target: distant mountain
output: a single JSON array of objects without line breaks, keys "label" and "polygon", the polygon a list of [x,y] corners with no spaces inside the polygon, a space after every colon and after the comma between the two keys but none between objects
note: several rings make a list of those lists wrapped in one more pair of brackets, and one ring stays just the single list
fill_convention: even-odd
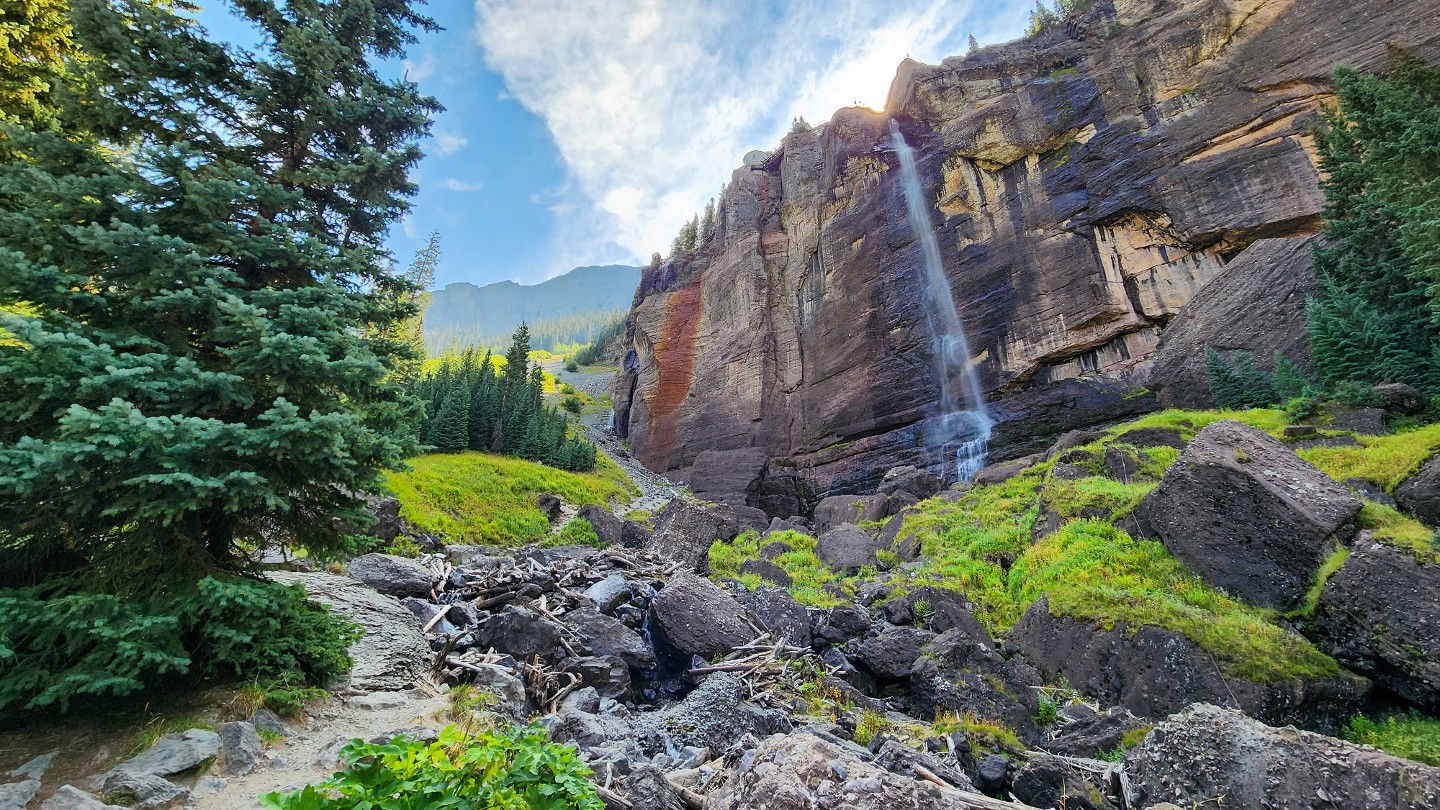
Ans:
[{"label": "distant mountain", "polygon": [[531,327],[533,348],[553,350],[563,344],[586,343],[605,325],[625,315],[641,276],[639,267],[616,265],[580,267],[536,285],[522,285],[508,280],[480,287],[466,282],[452,283],[435,292],[425,315],[426,346],[433,353],[455,346],[472,345],[498,347],[507,345],[515,328],[524,320]]}]

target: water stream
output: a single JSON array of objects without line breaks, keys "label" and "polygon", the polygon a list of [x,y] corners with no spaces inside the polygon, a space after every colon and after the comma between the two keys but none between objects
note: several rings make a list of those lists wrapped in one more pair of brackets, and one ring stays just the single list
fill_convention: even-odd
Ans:
[{"label": "water stream", "polygon": [[911,226],[920,242],[926,269],[927,321],[940,384],[938,417],[932,424],[929,443],[954,453],[957,479],[966,481],[984,466],[993,423],[987,411],[966,335],[943,268],[930,214],[917,173],[913,151],[902,135],[896,122],[891,120],[892,139],[899,159]]}]

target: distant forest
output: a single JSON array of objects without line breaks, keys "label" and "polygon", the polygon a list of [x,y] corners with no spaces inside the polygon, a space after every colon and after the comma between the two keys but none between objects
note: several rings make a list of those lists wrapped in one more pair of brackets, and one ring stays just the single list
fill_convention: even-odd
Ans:
[{"label": "distant forest", "polygon": [[[604,333],[612,333],[615,324],[623,321],[626,313],[624,308],[568,314],[529,322],[532,348],[556,352],[572,351],[589,344]],[[431,326],[427,323],[425,331],[426,352],[433,356],[449,351],[472,347],[502,351],[511,344],[511,329],[495,329],[483,324]]]}]

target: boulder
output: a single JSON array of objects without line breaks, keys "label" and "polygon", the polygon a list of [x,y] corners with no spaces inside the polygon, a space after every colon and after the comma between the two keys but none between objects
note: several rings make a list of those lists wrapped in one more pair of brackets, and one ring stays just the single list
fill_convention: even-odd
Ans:
[{"label": "boulder", "polygon": [[1007,660],[995,647],[988,634],[978,624],[973,627],[955,627],[934,638],[922,650],[922,655],[914,659],[910,679],[911,706],[916,716],[933,717],[942,710],[999,721],[1012,728],[1025,740],[1036,741],[1039,733],[1032,719],[1040,707],[1034,687],[1041,685],[1040,674],[1023,659]]},{"label": "boulder", "polygon": [[1388,432],[1385,422],[1385,411],[1379,408],[1369,407],[1351,407],[1332,402],[1322,409],[1321,418],[1330,430],[1344,431],[1360,435],[1369,435],[1373,436],[1384,435]]},{"label": "boulder", "polygon": [[976,486],[988,486],[1003,483],[1015,477],[1036,464],[1044,460],[1044,453],[1026,456],[1006,461],[997,462],[981,469],[973,476],[972,481]]},{"label": "boulder", "polygon": [[581,643],[595,656],[616,656],[632,668],[641,671],[655,668],[656,662],[654,650],[645,638],[618,620],[586,606],[569,611],[564,617],[564,621],[578,633]]},{"label": "boulder", "polygon": [[22,781],[4,784],[0,784],[0,810],[24,810],[39,791],[41,784],[40,780],[35,778],[29,778]]},{"label": "boulder", "polygon": [[1407,415],[1422,413],[1429,405],[1430,399],[1422,392],[1404,383],[1387,383],[1375,386],[1371,390],[1371,395],[1386,411]]},{"label": "boulder", "polygon": [[702,683],[679,703],[660,711],[643,715],[635,722],[635,731],[641,750],[649,755],[686,746],[725,752],[735,741],[749,734],[761,737],[778,732],[788,732],[792,726],[784,713],[760,708],[742,699],[748,688],[738,677],[729,673],[720,672],[708,675]]},{"label": "boulder", "polygon": [[690,657],[696,655],[708,660],[716,656],[728,654],[735,647],[752,641],[757,634],[743,618],[744,610],[742,606],[713,583],[691,574],[681,573],[671,578],[651,602],[651,616],[661,639],[687,663]]},{"label": "boulder", "polygon": [[865,531],[852,524],[845,523],[829,530],[820,535],[816,548],[816,553],[820,560],[836,572],[848,575],[855,574],[861,567],[878,565],[877,544]]},{"label": "boulder", "polygon": [[912,527],[907,530],[905,523],[907,517],[919,514],[919,510],[912,507],[903,510],[896,514],[883,526],[876,539],[876,545],[879,549],[893,551],[904,561],[912,561],[919,558],[921,545],[917,530]]},{"label": "boulder", "polygon": [[1440,527],[1440,453],[1424,463],[1418,473],[1400,484],[1395,491],[1395,499],[1401,508],[1422,522],[1432,527]]},{"label": "boulder", "polygon": [[1068,810],[1121,810],[1125,805],[1118,795],[1114,795],[1113,788],[1106,772],[1106,763],[1096,761],[1082,765],[1070,759],[1046,754],[1034,754],[1019,767],[1012,780],[1010,791],[1020,801],[1036,807],[1053,807]]},{"label": "boulder", "polygon": [[613,573],[603,579],[592,584],[584,591],[584,595],[593,601],[599,611],[607,614],[611,613],[621,604],[628,601],[631,597],[629,581],[621,574]]},{"label": "boulder", "polygon": [[623,700],[628,697],[631,685],[629,668],[625,661],[616,656],[586,656],[564,659],[559,665],[560,670],[578,675],[582,686],[592,688],[602,697]]},{"label": "boulder", "polygon": [[1343,671],[1331,677],[1297,678],[1262,684],[1222,671],[1212,655],[1180,633],[1147,625],[1135,628],[1118,621],[1108,630],[1094,622],[1052,615],[1044,598],[1032,605],[1011,631],[1010,641],[1037,668],[1048,683],[1063,677],[1079,692],[1106,705],[1120,705],[1141,718],[1158,719],[1198,702],[1230,705],[1269,723],[1289,723],[1334,734],[1360,707],[1368,692],[1368,681]]},{"label": "boulder", "polygon": [[563,507],[563,501],[560,496],[550,493],[543,493],[538,496],[537,501],[537,507],[549,522],[553,522],[560,517]]},{"label": "boulder", "polygon": [[618,546],[623,545],[624,535],[624,527],[621,520],[602,506],[594,505],[589,505],[580,509],[576,518],[587,520],[600,540],[607,546]]},{"label": "boulder", "polygon": [[1440,807],[1440,770],[1330,737],[1289,728],[1272,728],[1239,712],[1201,703],[1165,720],[1125,757],[1125,768],[1138,808],[1168,801],[1185,807],[1218,805],[1273,810],[1321,810],[1325,808],[1384,808],[1406,810]]},{"label": "boulder", "polygon": [[348,578],[320,573],[269,572],[268,576],[277,582],[302,585],[311,599],[327,605],[338,614],[362,628],[363,636],[348,649],[354,662],[346,683],[351,688],[364,691],[401,689],[409,686],[426,668],[431,655],[429,647],[414,618],[395,598],[381,594]]},{"label": "boulder", "polygon": [[626,519],[622,522],[621,545],[627,548],[643,548],[648,544],[653,533],[646,524],[633,520]]},{"label": "boulder", "polygon": [[787,736],[775,735],[764,740],[744,765],[705,800],[705,810],[917,810],[946,810],[965,806],[956,801],[953,794],[910,774],[898,775],[869,762],[852,749],[808,733],[795,733]]},{"label": "boulder", "polygon": [[1380,686],[1412,703],[1434,710],[1440,707],[1440,565],[1419,562],[1413,552],[1371,539],[1363,532],[1343,566],[1327,581],[1307,632],[1319,647],[1350,668],[1373,679]]},{"label": "boulder", "polygon": [[899,681],[909,679],[916,659],[920,658],[922,648],[936,636],[932,632],[906,626],[885,625],[877,634],[849,646],[849,657],[879,681]]},{"label": "boulder", "polygon": [[346,565],[346,572],[350,577],[382,593],[400,597],[429,597],[438,580],[436,574],[428,568],[415,560],[388,554],[372,553],[355,558]]},{"label": "boulder", "polygon": [[1103,712],[1096,712],[1084,704],[1072,704],[1060,708],[1058,712],[1058,727],[1045,741],[1042,747],[1052,753],[1076,757],[1095,757],[1101,754],[1113,751],[1121,746],[1127,733],[1149,725],[1144,721],[1122,707],[1113,707]]},{"label": "boulder", "polygon": [[477,664],[468,674],[474,687],[495,696],[499,701],[493,706],[497,712],[516,721],[522,720],[528,716],[526,688],[522,680],[511,670],[496,664]]},{"label": "boulder", "polygon": [[140,810],[150,810],[165,806],[188,795],[190,790],[153,774],[122,771],[111,771],[104,779],[101,790],[108,801],[120,801],[126,806]]},{"label": "boulder", "polygon": [[888,621],[894,624],[916,624],[939,634],[957,627],[964,629],[967,634],[977,639],[988,638],[988,634],[973,615],[964,597],[954,591],[930,586],[921,586],[882,604],[879,609]]},{"label": "boulder", "polygon": [[873,622],[863,606],[851,603],[843,603],[832,608],[826,613],[819,616],[815,629],[817,636],[832,644],[839,644],[853,638],[860,638],[868,634]]},{"label": "boulder", "polygon": [[98,800],[91,795],[71,785],[65,784],[40,805],[40,810],[124,810],[124,805],[107,804]]},{"label": "boulder", "polygon": [[928,471],[912,466],[900,466],[887,471],[877,492],[882,495],[892,495],[898,492],[905,492],[920,501],[932,497],[944,488],[944,483],[939,477]]},{"label": "boulder", "polygon": [[613,742],[624,749],[634,750],[635,731],[629,720],[616,714],[597,714],[600,697],[593,688],[586,687],[571,693],[561,704],[550,729],[552,738],[559,742],[569,742],[583,750]]},{"label": "boulder", "polygon": [[1135,512],[1142,530],[1158,538],[1188,567],[1210,583],[1259,606],[1289,611],[1301,605],[1319,567],[1332,551],[1355,534],[1354,518],[1363,504],[1350,491],[1295,455],[1288,447],[1263,432],[1231,420],[1213,422],[1198,433]]},{"label": "boulder", "polygon": [[763,559],[751,559],[741,564],[738,572],[742,575],[748,574],[754,575],[771,584],[786,588],[793,586],[793,580],[785,570],[773,562]]},{"label": "boulder", "polygon": [[1081,429],[1068,431],[1062,434],[1044,453],[1044,460],[1051,460],[1073,449],[1086,445],[1103,438],[1106,434],[1102,431]]},{"label": "boulder", "polygon": [[118,773],[137,774],[166,777],[189,771],[217,757],[220,752],[220,735],[213,731],[201,729],[190,729],[185,731],[166,734],[147,750],[117,765],[107,774],[106,778]]},{"label": "boulder", "polygon": [[793,531],[803,533],[808,533],[807,528],[802,524],[794,520],[776,517],[771,519],[770,523],[761,536],[767,536],[776,532],[789,531]]},{"label": "boulder", "polygon": [[220,730],[221,751],[220,770],[229,775],[242,776],[251,772],[259,765],[264,746],[257,729],[253,722],[239,721],[226,724]]},{"label": "boulder", "polygon": [[374,537],[386,544],[390,543],[407,530],[408,526],[400,516],[401,503],[396,497],[365,495],[365,511],[374,518],[374,522],[362,532],[367,536]]},{"label": "boulder", "polygon": [[869,500],[864,497],[853,495],[837,495],[823,498],[816,506],[814,512],[814,530],[817,537],[842,524],[851,524],[860,519],[868,506]]},{"label": "boulder", "polygon": [[481,649],[492,648],[523,662],[527,662],[538,656],[542,661],[553,663],[563,655],[561,640],[561,628],[553,622],[530,609],[516,605],[508,605],[501,611],[492,615],[474,632],[475,646]]},{"label": "boulder", "polygon": [[761,558],[770,561],[775,561],[780,557],[795,550],[793,546],[781,541],[772,541],[761,547],[759,552]]},{"label": "boulder", "polygon": [[741,598],[741,602],[773,633],[784,636],[789,643],[804,648],[810,647],[812,641],[811,626],[809,611],[783,588],[762,587]]},{"label": "boulder", "polygon": [[715,541],[733,539],[738,531],[733,515],[721,507],[703,505],[681,498],[674,498],[666,504],[656,518],[656,527],[648,542],[648,548],[683,565],[686,570],[698,573],[704,570],[709,548]]},{"label": "boulder", "polygon": [[1115,437],[1113,444],[1126,444],[1139,448],[1166,447],[1177,449],[1183,449],[1187,443],[1180,431],[1174,428],[1152,427],[1143,427],[1129,430],[1122,433]]}]

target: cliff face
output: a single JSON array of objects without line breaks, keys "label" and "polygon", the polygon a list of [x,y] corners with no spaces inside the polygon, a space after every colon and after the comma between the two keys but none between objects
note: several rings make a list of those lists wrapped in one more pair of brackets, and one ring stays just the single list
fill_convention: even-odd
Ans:
[{"label": "cliff face", "polygon": [[[1382,69],[1388,41],[1431,59],[1440,57],[1440,7],[1428,0],[1101,0],[1090,10],[1049,33],[932,66],[902,63],[884,113],[851,108],[736,171],[720,203],[718,222],[697,251],[646,270],[629,323],[627,355],[613,393],[617,423],[648,467],[687,476],[697,494],[786,516],[821,495],[866,489],[889,467],[908,462],[953,475],[946,452],[925,438],[938,393],[925,318],[923,259],[908,218],[888,125],[894,118],[914,148],[948,276],[995,419],[994,458],[1024,454],[1065,429],[1108,421],[1167,402],[1196,405],[1206,397],[1194,363],[1206,342],[1228,349],[1253,348],[1264,362],[1275,347],[1305,361],[1299,330],[1310,280],[1308,251],[1299,240],[1319,232],[1322,212],[1314,139],[1333,64]],[[1206,285],[1219,276],[1227,296],[1248,295],[1244,306],[1205,303],[1206,323],[1190,316],[1184,340],[1167,346],[1167,324],[1205,301]],[[1227,277],[1231,273],[1278,276],[1280,285]]]}]

